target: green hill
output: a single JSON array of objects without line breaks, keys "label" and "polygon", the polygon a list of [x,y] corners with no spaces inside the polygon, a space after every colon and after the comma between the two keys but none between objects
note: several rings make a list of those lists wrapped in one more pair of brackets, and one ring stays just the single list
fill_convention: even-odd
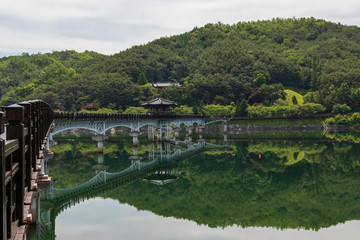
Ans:
[{"label": "green hill", "polygon": [[271,85],[279,82],[286,88],[296,88],[315,92],[324,98],[313,98],[331,110],[331,106],[337,103],[346,103],[356,110],[360,103],[360,28],[356,26],[346,26],[312,18],[299,19],[275,19],[267,21],[245,22],[229,25],[220,23],[207,25],[179,35],[161,38],[145,45],[136,46],[111,56],[90,52],[78,53],[74,51],[66,51],[32,55],[25,54],[21,56],[5,57],[0,59],[0,104],[4,105],[31,98],[39,98],[48,102],[51,106],[65,110],[96,109],[104,107],[115,109],[122,109],[158,95],[158,91],[149,85],[143,85],[147,82],[180,82],[182,87],[169,87],[160,92],[162,96],[190,106],[197,104],[229,104],[250,96],[254,89],[264,84]]}]

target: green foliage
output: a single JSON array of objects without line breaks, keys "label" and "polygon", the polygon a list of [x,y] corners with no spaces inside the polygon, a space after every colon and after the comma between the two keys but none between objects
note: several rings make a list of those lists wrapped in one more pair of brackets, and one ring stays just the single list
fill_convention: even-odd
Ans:
[{"label": "green foliage", "polygon": [[225,105],[215,104],[211,104],[203,107],[203,111],[204,115],[212,117],[217,116],[228,116],[232,115],[232,111],[234,110],[234,106],[232,105]]},{"label": "green foliage", "polygon": [[334,132],[326,133],[325,136],[330,139],[336,140],[338,142],[347,142],[356,143],[360,143],[360,132],[358,131],[353,131],[349,132]]},{"label": "green foliage", "polygon": [[285,99],[286,92],[285,94],[282,84],[278,84],[268,85],[264,84],[259,88],[255,88],[251,94],[248,99],[248,103],[251,104],[257,103],[261,103],[266,106],[269,106],[276,102],[279,99]]},{"label": "green foliage", "polygon": [[241,102],[237,101],[235,107],[235,111],[233,115],[235,117],[242,117],[247,116],[247,110],[248,106],[246,102],[245,103],[245,98],[244,100],[243,98]]},{"label": "green foliage", "polygon": [[157,97],[158,93],[158,92],[156,88],[151,85],[153,84],[148,83],[144,85],[141,85],[140,88],[140,92],[139,96],[141,101],[145,101],[153,99]]},{"label": "green foliage", "polygon": [[360,117],[359,113],[356,112],[350,116],[348,115],[342,115],[340,114],[335,116],[334,118],[332,117],[325,119],[325,123],[330,124],[334,124],[350,126],[360,126]]},{"label": "green foliage", "polygon": [[144,85],[148,83],[148,81],[146,77],[144,72],[141,72],[138,78],[137,83],[141,85]]},{"label": "green foliage", "polygon": [[320,104],[314,103],[309,102],[309,103],[304,104],[300,106],[299,105],[299,110],[301,115],[311,115],[319,113],[324,113],[326,109],[325,108],[325,107]]},{"label": "green foliage", "polygon": [[335,98],[337,102],[342,103],[350,103],[350,98],[349,98],[351,95],[351,91],[349,85],[345,82],[343,82],[340,86],[340,88],[336,90]]},{"label": "green foliage", "polygon": [[119,111],[118,110],[114,110],[110,108],[101,108],[97,110],[90,110],[82,109],[78,112],[81,113],[102,113],[100,114],[105,113],[119,113]]},{"label": "green foliage", "polygon": [[146,114],[147,112],[147,110],[143,107],[130,107],[128,108],[122,113],[127,114]]},{"label": "green foliage", "polygon": [[333,107],[332,113],[349,113],[351,110],[351,108],[345,104],[335,104]]},{"label": "green foliage", "polygon": [[312,60],[311,78],[311,82],[310,83],[311,87],[313,90],[317,90],[319,87],[319,79],[321,72],[321,66],[320,59],[315,55]]},{"label": "green foliage", "polygon": [[173,110],[176,114],[181,115],[190,115],[194,114],[193,108],[190,107],[186,105],[180,105],[179,107],[175,107]]},{"label": "green foliage", "polygon": [[292,103],[295,105],[299,104],[298,103],[296,96],[293,96],[292,99]]},{"label": "green foliage", "polygon": [[282,106],[276,105],[268,107],[262,105],[256,106],[250,106],[247,110],[250,117],[275,117],[286,116],[307,115],[311,115],[319,113],[324,113],[325,109],[322,105],[314,103],[307,103],[299,106],[297,105],[288,105]]},{"label": "green foliage", "polygon": [[257,106],[249,106],[247,110],[250,117],[274,117],[291,116],[295,116],[299,114],[299,106],[293,105],[280,106],[276,105],[268,107],[261,105]]}]

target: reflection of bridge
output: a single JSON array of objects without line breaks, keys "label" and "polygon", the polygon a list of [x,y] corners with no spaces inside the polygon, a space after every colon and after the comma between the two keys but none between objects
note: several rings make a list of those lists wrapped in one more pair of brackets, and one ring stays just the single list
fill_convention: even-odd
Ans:
[{"label": "reflection of bridge", "polygon": [[51,201],[55,203],[63,202],[65,200],[73,197],[93,190],[104,185],[109,184],[121,179],[126,178],[130,176],[138,176],[148,172],[164,163],[171,163],[188,158],[206,150],[207,149],[212,149],[228,147],[225,145],[216,145],[202,141],[195,144],[190,145],[186,150],[177,149],[172,153],[158,155],[154,157],[151,161],[147,162],[135,161],[126,169],[117,173],[112,173],[104,171],[100,171],[92,178],[82,184],[74,187],[68,188],[55,188],[51,187],[46,193],[42,199]]},{"label": "reflection of bridge", "polygon": [[168,165],[177,161],[183,160],[207,150],[228,148],[228,145],[216,145],[201,141],[197,143],[188,145],[187,149],[183,150],[179,148],[172,153],[168,152],[165,154],[156,155],[150,158],[150,161],[146,162],[135,161],[127,168],[120,172],[114,173],[103,171],[98,172],[94,177],[79,185],[69,188],[56,188],[52,187],[48,190],[42,193],[41,202],[41,225],[38,234],[40,234],[40,239],[55,239],[55,220],[58,214],[69,207],[87,199],[94,197],[103,191],[115,188],[143,178],[148,175],[156,171],[157,168]]}]

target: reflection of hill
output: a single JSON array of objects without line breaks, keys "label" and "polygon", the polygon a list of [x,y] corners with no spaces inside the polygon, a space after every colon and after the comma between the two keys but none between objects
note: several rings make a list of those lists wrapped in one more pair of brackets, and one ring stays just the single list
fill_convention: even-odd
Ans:
[{"label": "reflection of hill", "polygon": [[282,141],[278,142],[269,141],[265,142],[251,143],[249,146],[248,151],[254,153],[261,153],[262,156],[265,157],[269,154],[267,153],[275,154],[279,158],[284,160],[284,165],[291,165],[296,163],[304,159],[306,160],[309,159],[308,156],[322,153],[326,148],[326,144],[314,144],[310,145],[302,144],[298,142],[284,142]]},{"label": "reflection of hill", "polygon": [[[115,190],[102,194],[102,196],[112,198],[133,205],[139,209],[151,211],[159,215],[187,219],[214,227],[224,227],[232,225],[239,225],[244,227],[259,226],[282,228],[294,228],[317,229],[337,224],[352,219],[360,219],[360,194],[358,190],[360,186],[359,171],[358,165],[360,156],[355,149],[335,144],[328,144],[318,147],[324,151],[313,152],[309,161],[290,166],[284,166],[283,172],[257,170],[250,160],[236,157],[245,155],[241,151],[235,156],[228,154],[214,156],[201,154],[201,156],[178,163],[176,170],[183,173],[175,183],[166,185],[161,187],[139,181]],[[246,145],[239,144],[238,149],[246,149]],[[283,159],[272,152],[272,156],[278,159]],[[344,153],[345,148],[350,151]],[[284,161],[278,165],[285,165]],[[337,153],[341,149],[343,153]],[[330,161],[329,156],[333,157]]]},{"label": "reflection of hill", "polygon": [[[53,147],[52,150],[55,154],[50,163],[51,167],[50,173],[55,182],[55,187],[71,187],[80,184],[94,176],[95,172],[92,167],[97,164],[98,152],[96,141],[76,141],[70,142],[59,142],[59,144]],[[105,142],[105,149],[104,147],[105,155],[105,165],[109,166],[108,171],[111,172],[118,172],[128,167],[132,163],[129,159],[130,154],[123,150],[118,149],[125,149],[124,143],[119,143]],[[126,144],[132,146],[131,143]]]}]

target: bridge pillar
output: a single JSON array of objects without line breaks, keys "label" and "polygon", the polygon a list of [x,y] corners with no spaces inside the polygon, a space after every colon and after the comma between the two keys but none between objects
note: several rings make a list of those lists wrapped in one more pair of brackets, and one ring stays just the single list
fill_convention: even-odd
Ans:
[{"label": "bridge pillar", "polygon": [[192,136],[192,131],[193,127],[186,127],[187,135],[188,136]]},{"label": "bridge pillar", "polygon": [[175,140],[179,140],[179,128],[174,128],[174,134]]},{"label": "bridge pillar", "polygon": [[174,130],[174,139],[175,145],[178,145],[179,143],[179,132],[180,128],[176,128],[172,129]]},{"label": "bridge pillar", "polygon": [[199,140],[203,140],[203,129],[206,127],[204,126],[199,126],[197,127],[199,135]]},{"label": "bridge pillar", "polygon": [[227,122],[224,122],[223,127],[223,132],[226,133],[227,133]]},{"label": "bridge pillar", "polygon": [[163,143],[161,142],[157,142],[157,146],[156,150],[157,148],[156,152],[161,155],[163,154]]},{"label": "bridge pillar", "polygon": [[104,141],[108,139],[109,137],[105,135],[96,135],[92,137],[92,140],[94,140],[98,142],[98,151],[99,153],[103,153],[104,147]]},{"label": "bridge pillar", "polygon": [[[38,208],[40,209],[39,214],[38,221],[39,233],[43,228],[43,231],[49,234],[48,238],[51,239],[55,239],[55,219],[52,218],[53,214],[50,213],[54,210],[54,204],[48,201],[41,201],[38,206],[42,206]],[[40,240],[40,235],[39,238]]]},{"label": "bridge pillar", "polygon": [[140,155],[139,157],[138,154],[138,146],[133,146],[133,155],[128,158],[132,161],[130,162],[133,163],[136,161],[142,160],[141,159]]},{"label": "bridge pillar", "polygon": [[166,142],[168,143],[165,143],[165,147],[166,153],[168,156],[171,152],[171,147],[170,142]]},{"label": "bridge pillar", "polygon": [[136,147],[137,147],[139,143],[138,142],[138,138],[140,134],[140,132],[132,132],[128,134],[133,138],[133,146]]},{"label": "bridge pillar", "polygon": [[163,139],[162,136],[163,133],[161,127],[158,131],[157,137],[157,141],[162,142]]},{"label": "bridge pillar", "polygon": [[149,153],[149,159],[150,161],[154,159],[155,157],[155,146],[154,142],[150,142],[152,143],[149,143],[148,147]]},{"label": "bridge pillar", "polygon": [[154,142],[154,138],[155,140],[154,135],[155,134],[154,127],[152,126],[148,126],[148,141],[150,142]]},{"label": "bridge pillar", "polygon": [[101,152],[99,152],[97,156],[97,164],[92,167],[92,169],[94,169],[98,174],[98,171],[108,170],[108,166],[104,165],[104,154]]},{"label": "bridge pillar", "polygon": [[37,183],[37,186],[40,191],[46,190],[46,189],[50,188],[52,180],[52,178],[48,176],[48,161],[53,158],[54,154],[52,151],[44,151],[43,156],[43,157],[41,160],[41,170],[39,174],[39,179]]},{"label": "bridge pillar", "polygon": [[194,128],[190,127],[186,127],[186,137],[187,137],[186,141],[191,142],[192,140],[192,129]]},{"label": "bridge pillar", "polygon": [[227,140],[227,135],[228,134],[224,133],[224,143],[227,143],[228,139]]},{"label": "bridge pillar", "polygon": [[169,140],[170,142],[170,127],[167,127],[165,131],[165,135],[163,140],[168,142]]}]

